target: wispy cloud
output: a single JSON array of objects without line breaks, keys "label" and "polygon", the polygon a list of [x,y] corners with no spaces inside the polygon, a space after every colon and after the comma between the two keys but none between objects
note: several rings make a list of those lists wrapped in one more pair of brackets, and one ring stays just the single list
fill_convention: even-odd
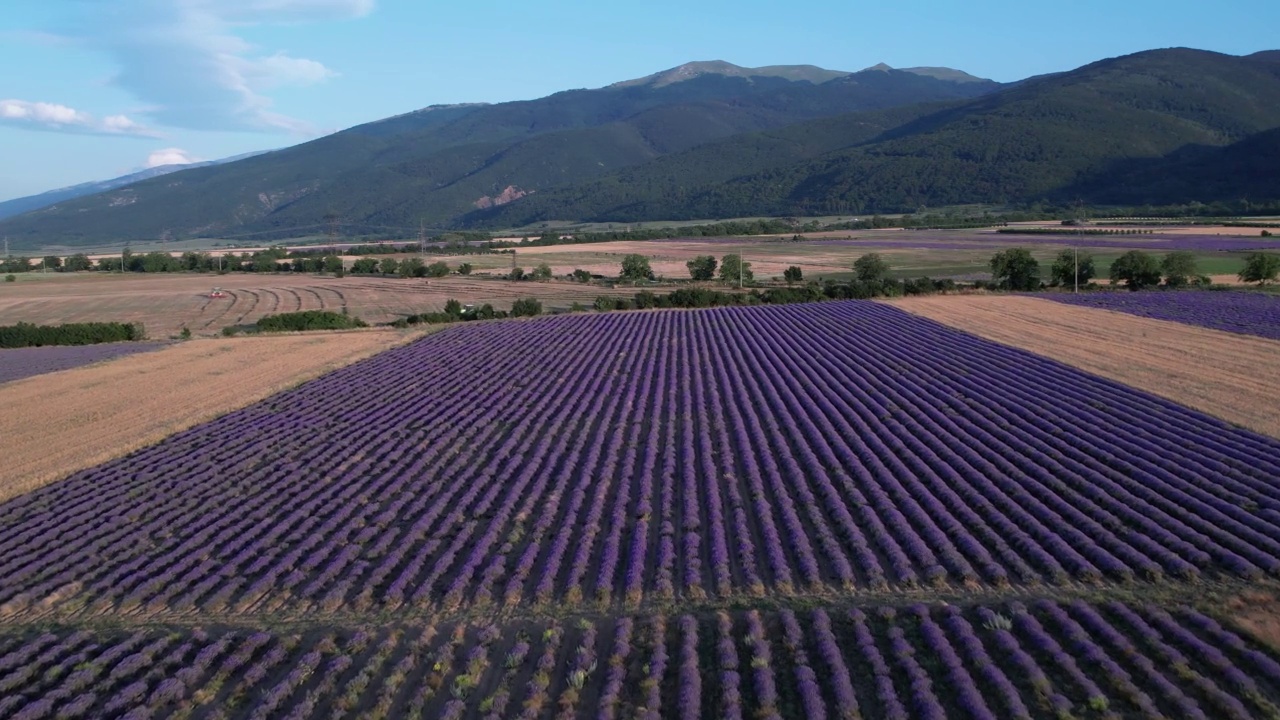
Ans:
[{"label": "wispy cloud", "polygon": [[170,165],[183,165],[195,163],[201,161],[201,159],[180,148],[165,148],[150,153],[146,161],[145,168],[151,168]]},{"label": "wispy cloud", "polygon": [[45,102],[36,102],[14,99],[0,99],[0,123],[29,129],[99,135],[119,135],[152,138],[157,138],[161,135],[124,115],[114,115],[100,118],[65,105]]},{"label": "wispy cloud", "polygon": [[146,117],[161,125],[198,130],[271,130],[314,135],[315,129],[306,121],[274,112],[267,91],[286,86],[304,86],[323,82],[336,74],[322,63],[277,50],[264,51],[240,37],[244,30],[252,26],[360,18],[374,10],[375,0],[114,0],[96,6],[89,24],[73,35],[83,44],[103,50],[115,59],[118,71],[111,81],[147,104]]}]

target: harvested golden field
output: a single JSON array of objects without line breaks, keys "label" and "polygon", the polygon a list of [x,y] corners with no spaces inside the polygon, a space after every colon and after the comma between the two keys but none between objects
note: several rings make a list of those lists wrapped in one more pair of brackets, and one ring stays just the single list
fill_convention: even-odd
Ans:
[{"label": "harvested golden field", "polygon": [[205,339],[195,340],[101,364],[28,378],[0,386],[0,437],[4,437],[5,461],[0,467],[0,501],[19,495],[82,469],[119,457],[200,423],[248,405],[297,384],[422,335],[422,331],[370,330],[356,332]]},{"label": "harvested golden field", "polygon": [[[151,338],[168,338],[187,326],[196,335],[214,335],[226,326],[249,324],[266,315],[303,310],[344,310],[371,323],[385,323],[410,314],[442,310],[447,299],[454,298],[465,304],[492,303],[497,309],[508,309],[516,298],[534,297],[551,307],[569,307],[575,300],[589,306],[597,296],[611,293],[608,289],[564,281],[515,283],[497,279],[454,277],[431,280],[371,277],[337,278],[307,274],[138,274],[121,275],[89,273],[81,274],[51,274],[46,278],[33,277],[0,287],[0,316],[5,323],[24,322],[43,324],[96,321],[142,322]],[[221,287],[228,296],[219,300],[207,297],[214,286]]]},{"label": "harvested golden field", "polygon": [[1038,298],[991,295],[907,297],[890,302],[905,310],[982,337],[1036,353],[1168,399],[1273,437],[1280,437],[1280,342],[1104,310],[1072,306]]}]

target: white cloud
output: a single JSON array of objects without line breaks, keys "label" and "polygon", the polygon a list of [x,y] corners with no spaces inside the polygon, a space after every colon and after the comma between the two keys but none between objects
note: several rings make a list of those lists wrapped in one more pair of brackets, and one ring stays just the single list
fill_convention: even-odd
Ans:
[{"label": "white cloud", "polygon": [[99,119],[88,113],[60,104],[12,99],[0,99],[0,123],[31,129],[101,135],[120,135],[155,138],[160,136],[154,131],[123,115],[114,115]]},{"label": "white cloud", "polygon": [[190,164],[201,161],[201,159],[192,155],[186,151],[180,148],[166,148],[150,153],[147,159],[145,168],[153,168],[168,165],[181,165]]},{"label": "white cloud", "polygon": [[114,0],[100,5],[85,28],[76,34],[83,44],[103,50],[116,60],[118,71],[111,82],[136,96],[149,107],[144,113],[159,124],[197,130],[275,130],[314,135],[315,129],[304,121],[274,112],[266,92],[280,87],[314,85],[337,74],[322,63],[277,50],[265,51],[250,44],[238,34],[250,26],[355,19],[374,11],[375,0]]}]

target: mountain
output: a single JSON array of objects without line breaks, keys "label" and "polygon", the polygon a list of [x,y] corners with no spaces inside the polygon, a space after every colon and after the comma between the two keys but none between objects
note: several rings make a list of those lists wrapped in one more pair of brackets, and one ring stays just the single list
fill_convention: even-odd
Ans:
[{"label": "mountain", "polygon": [[[512,227],[547,218],[629,222],[657,218],[675,220],[717,217],[893,212],[957,204],[1025,202],[1053,198],[1075,200],[1081,188],[1092,188],[1089,198],[1098,203],[1121,203],[1140,195],[1156,202],[1171,185],[1157,183],[1154,174],[1135,175],[1144,164],[1164,160],[1177,167],[1180,152],[1192,148],[1222,148],[1280,126],[1280,65],[1264,57],[1238,57],[1188,49],[1168,49],[1104,60],[1069,72],[1039,77],[975,99],[948,105],[841,148],[764,167],[753,166],[753,147],[768,144],[757,134],[719,163],[720,176],[698,183],[656,182],[658,167],[687,165],[681,155],[577,187],[554,190],[498,208],[475,212],[467,220],[475,226]],[[1229,175],[1231,169],[1207,167],[1239,156],[1239,152],[1201,155],[1197,173]],[[1107,184],[1125,173],[1150,185],[1153,192],[1139,193]],[[865,118],[855,113],[829,122],[857,124]],[[1251,182],[1241,180],[1243,194],[1260,199]],[[707,149],[689,150],[690,158]]]},{"label": "mountain", "polygon": [[30,196],[0,202],[0,219],[18,215],[69,200],[115,189],[140,181],[183,170],[232,162],[262,154],[261,152],[253,152],[213,161],[205,161],[187,164],[173,164],[154,167],[108,180],[83,183]]},{"label": "mountain", "polygon": [[421,222],[444,226],[479,208],[582,182],[729,137],[847,113],[977,97],[1002,87],[994,82],[955,82],[902,71],[847,73],[796,66],[750,69],[715,62],[680,66],[645,79],[592,90],[570,90],[535,100],[485,105],[437,106],[357,127],[287,149],[225,165],[187,170],[79,199],[0,222],[0,230],[14,239],[15,247],[48,244],[75,245],[152,238],[167,228],[175,237],[213,236],[278,230],[284,234],[316,226],[328,213],[365,228],[415,227]]},{"label": "mountain", "polygon": [[1112,203],[1132,205],[1252,200],[1272,200],[1280,198],[1280,174],[1275,171],[1280,165],[1280,127],[1253,135],[1241,141],[1224,147],[1187,146],[1165,157],[1152,160],[1133,160],[1116,166],[1103,176],[1091,179],[1067,190],[1065,194],[1087,199],[1105,198]]},{"label": "mountain", "polygon": [[758,77],[780,78],[791,81],[818,84],[852,74],[844,71],[829,70],[811,65],[783,65],[754,68],[741,67],[724,61],[696,61],[641,78],[617,83],[611,86],[616,88],[642,85],[656,87],[661,87],[706,75],[747,78]]}]

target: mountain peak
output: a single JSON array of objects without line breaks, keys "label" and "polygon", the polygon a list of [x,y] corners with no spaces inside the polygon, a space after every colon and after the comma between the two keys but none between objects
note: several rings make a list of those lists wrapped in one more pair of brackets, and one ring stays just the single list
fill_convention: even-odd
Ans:
[{"label": "mountain peak", "polygon": [[610,86],[615,88],[639,86],[649,86],[658,88],[707,75],[744,78],[765,77],[779,78],[795,82],[808,82],[815,85],[850,74],[844,71],[830,70],[811,65],[777,65],[752,68],[740,66],[721,60],[691,62],[641,78],[619,82]]},{"label": "mountain peak", "polygon": [[944,67],[917,67],[896,69],[882,62],[866,68],[860,72],[904,72],[950,82],[962,83],[991,82],[987,80],[956,69]]}]

